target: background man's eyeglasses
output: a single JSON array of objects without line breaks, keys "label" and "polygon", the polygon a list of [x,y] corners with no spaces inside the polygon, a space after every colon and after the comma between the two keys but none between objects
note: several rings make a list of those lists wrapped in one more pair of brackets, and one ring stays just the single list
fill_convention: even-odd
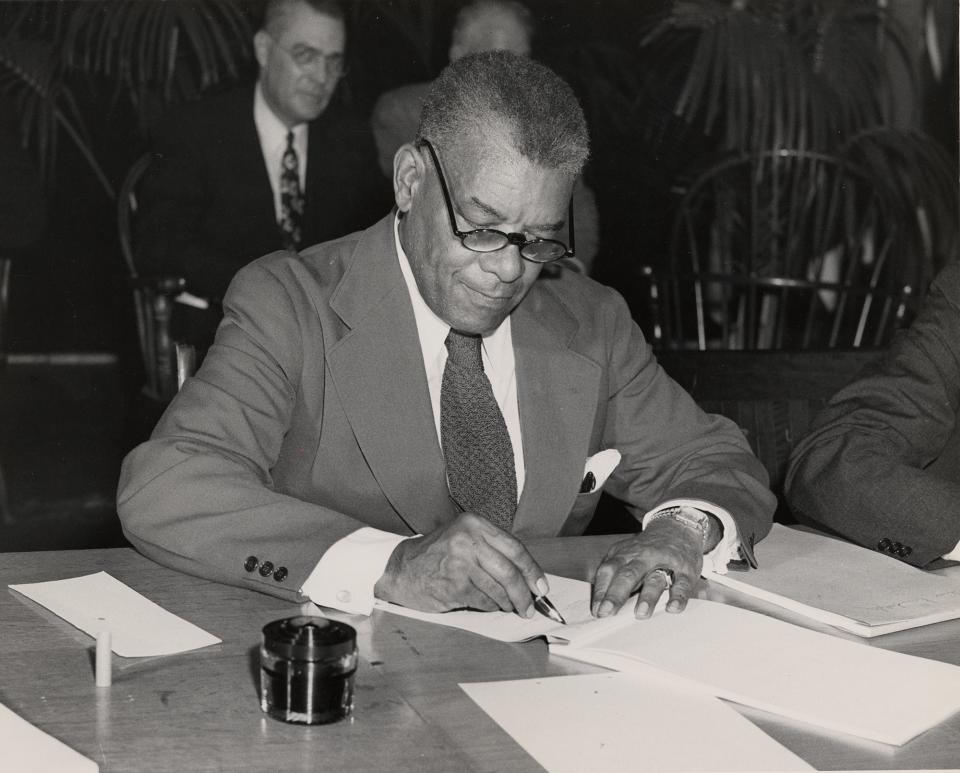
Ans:
[{"label": "background man's eyeglasses", "polygon": [[458,229],[452,202],[439,159],[431,143],[425,139],[420,139],[418,145],[427,147],[437,171],[452,230],[464,247],[472,251],[484,253],[497,251],[511,244],[517,246],[522,257],[532,262],[547,263],[575,255],[575,248],[572,198],[568,210],[568,226],[570,242],[569,249],[564,243],[557,240],[541,238],[527,239],[525,235],[520,233],[507,233],[491,228],[482,228],[464,232]]},{"label": "background man's eyeglasses", "polygon": [[296,45],[292,50],[287,48],[274,39],[274,45],[286,53],[300,70],[317,72],[322,70],[329,77],[333,78],[342,76],[345,72],[345,56],[341,53],[327,54],[309,46]]}]

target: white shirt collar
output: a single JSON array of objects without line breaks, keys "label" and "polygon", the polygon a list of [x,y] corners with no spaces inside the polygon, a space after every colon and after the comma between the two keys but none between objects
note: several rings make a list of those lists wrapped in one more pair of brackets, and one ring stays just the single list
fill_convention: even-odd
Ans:
[{"label": "white shirt collar", "polygon": [[[290,130],[271,109],[263,95],[261,83],[258,79],[255,89],[254,98],[254,121],[263,147],[278,148],[281,154],[285,148],[287,134]],[[295,144],[301,139],[305,140],[308,128],[307,123],[303,122],[292,128],[295,138]]]}]

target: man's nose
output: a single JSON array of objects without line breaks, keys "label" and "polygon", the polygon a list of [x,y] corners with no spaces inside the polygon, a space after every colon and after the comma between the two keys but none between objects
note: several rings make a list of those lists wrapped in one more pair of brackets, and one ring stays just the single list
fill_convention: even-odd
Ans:
[{"label": "man's nose", "polygon": [[512,283],[521,277],[524,272],[524,261],[517,246],[509,244],[498,250],[481,254],[481,266],[485,271],[495,274],[501,282]]}]

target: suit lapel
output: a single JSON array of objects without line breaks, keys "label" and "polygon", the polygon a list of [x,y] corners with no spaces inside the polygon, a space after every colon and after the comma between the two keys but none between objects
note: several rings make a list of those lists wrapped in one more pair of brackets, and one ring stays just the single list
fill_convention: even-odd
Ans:
[{"label": "suit lapel", "polygon": [[545,286],[551,279],[540,279],[514,313],[512,319],[512,335],[516,362],[517,384],[526,478],[512,531],[519,536],[557,535],[570,512],[579,489],[595,416],[601,372],[597,364],[570,348],[570,343],[578,328],[576,320]]},{"label": "suit lapel", "polygon": [[437,437],[415,319],[399,266],[393,239],[393,214],[367,231],[359,243],[353,260],[331,299],[331,307],[350,328],[350,332],[327,351],[328,366],[340,400],[361,449],[379,486],[394,508],[415,532],[427,533],[457,513],[447,489],[443,461]]}]

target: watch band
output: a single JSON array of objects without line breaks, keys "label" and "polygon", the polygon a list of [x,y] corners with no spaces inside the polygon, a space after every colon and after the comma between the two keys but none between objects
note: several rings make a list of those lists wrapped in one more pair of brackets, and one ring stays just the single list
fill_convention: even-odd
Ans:
[{"label": "watch band", "polygon": [[647,526],[662,518],[670,518],[677,521],[689,529],[698,533],[701,538],[701,549],[704,553],[707,547],[709,532],[709,516],[701,510],[680,505],[664,508],[652,514],[647,522]]}]

